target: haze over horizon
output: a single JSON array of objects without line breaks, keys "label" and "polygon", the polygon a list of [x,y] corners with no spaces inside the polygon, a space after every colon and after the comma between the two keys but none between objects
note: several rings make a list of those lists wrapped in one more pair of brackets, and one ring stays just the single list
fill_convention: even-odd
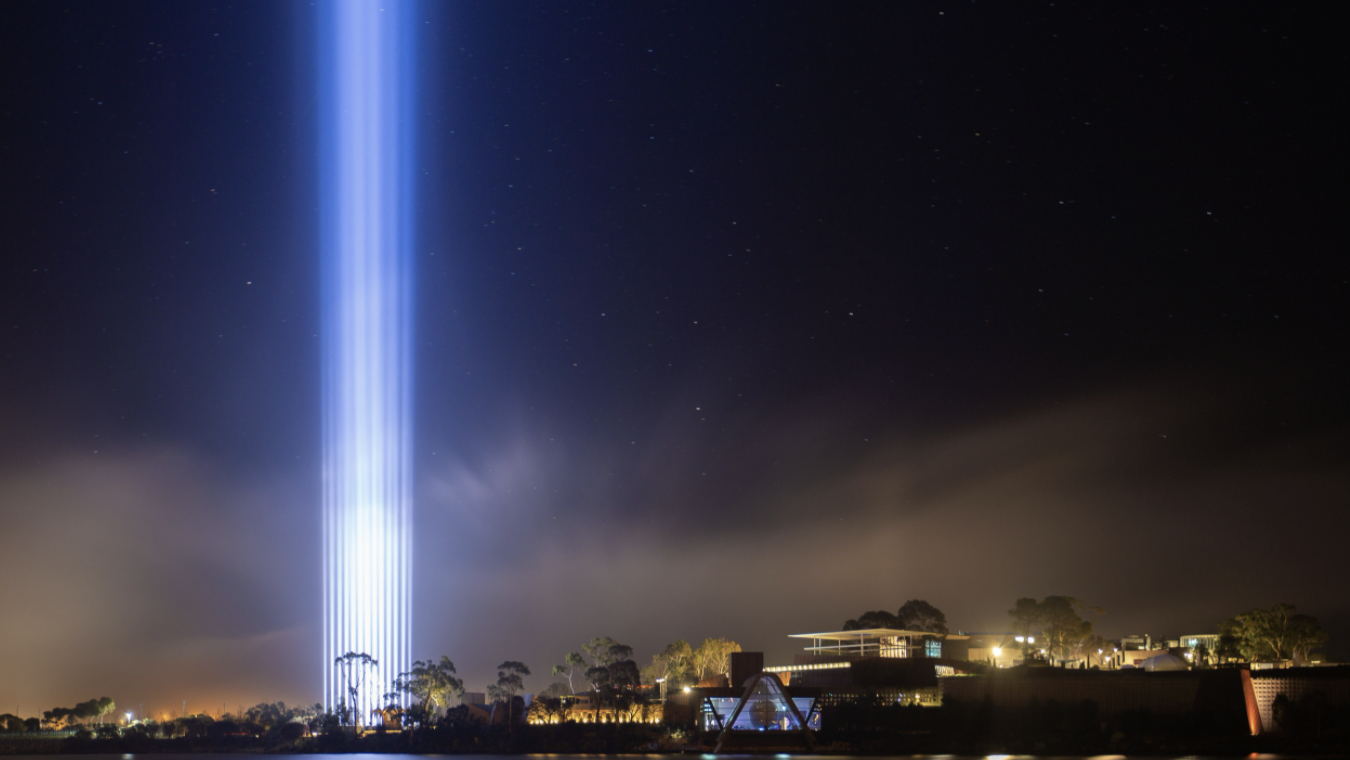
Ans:
[{"label": "haze over horizon", "polygon": [[[1323,621],[1333,654],[1350,657],[1349,573],[1337,550],[1350,495],[1343,339],[1348,281],[1341,240],[1331,78],[1344,57],[1315,19],[1277,8],[1079,8],[1050,4],[905,3],[561,4],[521,2],[425,4],[423,199],[418,250],[414,657],[450,656],[470,690],[482,691],[503,659],[530,665],[529,692],[549,685],[549,667],[596,635],[633,645],[640,665],[675,638],[727,637],[779,664],[799,650],[787,634],[834,629],[865,611],[923,598],[945,611],[952,630],[1005,630],[1014,599],[1066,593],[1107,609],[1098,627],[1105,636],[1202,634],[1236,613],[1285,601]],[[0,9],[5,102],[0,159],[6,249],[0,309],[0,572],[11,588],[0,623],[0,710],[29,715],[102,695],[147,714],[321,699],[319,312],[313,86],[308,6],[256,0],[229,5],[12,2]]]}]

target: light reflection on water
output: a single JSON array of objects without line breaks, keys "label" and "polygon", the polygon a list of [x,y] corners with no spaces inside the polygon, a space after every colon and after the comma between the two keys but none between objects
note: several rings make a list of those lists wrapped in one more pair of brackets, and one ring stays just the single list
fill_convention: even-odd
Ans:
[{"label": "light reflection on water", "polygon": [[[147,753],[148,754],[112,754],[46,755],[4,755],[4,760],[52,760],[56,758],[67,758],[71,760],[261,760],[257,753],[239,754],[221,753],[171,754]],[[349,753],[306,753],[298,756],[308,760],[425,760],[432,757],[460,760],[502,760],[510,755],[440,755]],[[1283,756],[1267,754],[1249,754],[1228,756],[1174,755],[1055,755],[1055,760],[1281,760]],[[870,760],[1037,760],[1036,756],[995,754],[986,756],[943,755],[865,756]],[[716,758],[735,758],[747,760],[762,760],[771,757],[777,760],[788,757],[804,760],[852,760],[860,756],[844,755],[779,755],[727,754],[719,755],[702,754],[700,760]],[[617,756],[601,754],[539,754],[535,755],[520,755],[515,757],[555,760],[595,760]],[[668,754],[643,754],[633,753],[622,757],[674,758],[695,756]]]}]

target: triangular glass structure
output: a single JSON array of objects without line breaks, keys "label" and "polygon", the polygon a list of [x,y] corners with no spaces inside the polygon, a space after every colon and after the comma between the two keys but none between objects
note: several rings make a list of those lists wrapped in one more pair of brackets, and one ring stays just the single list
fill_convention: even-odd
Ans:
[{"label": "triangular glass structure", "polygon": [[780,680],[774,673],[760,673],[747,682],[745,692],[726,719],[714,753],[719,752],[731,731],[786,732],[801,734],[810,745],[810,735],[807,722],[792,698],[788,697]]}]

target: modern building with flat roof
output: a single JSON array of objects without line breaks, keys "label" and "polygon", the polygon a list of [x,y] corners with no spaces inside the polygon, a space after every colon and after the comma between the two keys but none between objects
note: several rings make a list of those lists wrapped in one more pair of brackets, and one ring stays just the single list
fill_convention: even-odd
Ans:
[{"label": "modern building with flat roof", "polygon": [[834,657],[929,658],[968,659],[969,636],[958,634],[942,634],[930,632],[881,628],[797,634],[790,634],[790,638],[811,640],[812,644],[804,648],[809,655]]},{"label": "modern building with flat roof", "polygon": [[969,636],[896,629],[875,628],[857,630],[794,634],[789,637],[809,642],[802,653],[795,656],[793,664],[765,667],[765,672],[775,673],[788,687],[818,689],[820,704],[827,705],[875,696],[908,704],[935,705],[939,703],[938,676],[982,672],[985,666],[969,662]]}]

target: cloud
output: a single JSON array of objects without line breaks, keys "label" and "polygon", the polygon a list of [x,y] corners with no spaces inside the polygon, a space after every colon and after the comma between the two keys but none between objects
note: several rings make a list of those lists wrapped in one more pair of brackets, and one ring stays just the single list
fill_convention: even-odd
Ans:
[{"label": "cloud", "polygon": [[0,627],[0,656],[16,699],[42,709],[103,695],[158,711],[188,698],[196,709],[249,698],[308,698],[316,612],[317,552],[309,522],[315,510],[299,508],[294,484],[278,483],[233,487],[183,450],[152,448],[118,455],[71,455],[0,473],[0,502],[5,503],[7,529],[0,533],[0,575],[8,580],[7,609]]},{"label": "cloud", "polygon": [[[677,637],[727,636],[785,659],[794,653],[788,633],[832,629],[867,609],[896,608],[908,598],[926,598],[946,611],[954,628],[1005,630],[1006,611],[1017,597],[1068,593],[1107,608],[1100,630],[1115,636],[1143,630],[1164,637],[1212,630],[1222,617],[1284,600],[1333,620],[1350,612],[1335,590],[1348,578],[1335,562],[1336,538],[1297,527],[1335,520],[1350,491],[1350,480],[1323,452],[1335,442],[1327,432],[1307,431],[1281,437],[1234,436],[1237,397],[1216,393],[1200,399],[1185,387],[1161,385],[1108,392],[937,433],[864,443],[845,404],[816,403],[759,420],[757,446],[723,447],[719,482],[706,486],[691,453],[715,446],[684,424],[668,424],[627,470],[616,465],[612,442],[573,440],[563,449],[550,444],[550,434],[519,427],[503,447],[487,446],[477,469],[462,462],[444,465],[422,502],[423,523],[440,547],[419,562],[419,591],[428,594],[417,640],[458,661],[473,683],[492,678],[493,659],[550,664],[595,635],[611,635],[636,647],[644,657]],[[1285,526],[1293,541],[1271,540],[1271,526]]]},{"label": "cloud", "polygon": [[[1108,392],[934,432],[872,435],[865,407],[834,397],[709,424],[673,406],[645,440],[596,430],[568,437],[524,416],[499,438],[479,437],[467,453],[439,447],[420,473],[414,556],[414,657],[451,656],[472,689],[484,688],[501,660],[521,660],[533,667],[532,689],[548,684],[547,668],[594,636],[615,636],[646,658],[675,638],[729,637],[784,663],[800,648],[786,634],[834,628],[861,612],[925,598],[945,611],[953,629],[1006,629],[1006,611],[1018,596],[1074,595],[1107,609],[1100,627],[1108,636],[1147,631],[1156,637],[1208,631],[1224,616],[1287,601],[1329,622],[1334,637],[1349,635],[1350,611],[1338,591],[1346,582],[1335,529],[1350,492],[1339,428],[1307,427],[1285,434],[1235,396],[1161,384]],[[6,613],[0,620],[0,662],[13,703],[51,706],[106,695],[156,714],[190,699],[189,710],[276,700],[318,701],[321,676],[317,477],[312,471],[253,477],[219,471],[186,449],[162,445],[119,454],[38,456],[0,472],[0,502],[7,506],[0,542],[0,576],[7,579]]]}]

